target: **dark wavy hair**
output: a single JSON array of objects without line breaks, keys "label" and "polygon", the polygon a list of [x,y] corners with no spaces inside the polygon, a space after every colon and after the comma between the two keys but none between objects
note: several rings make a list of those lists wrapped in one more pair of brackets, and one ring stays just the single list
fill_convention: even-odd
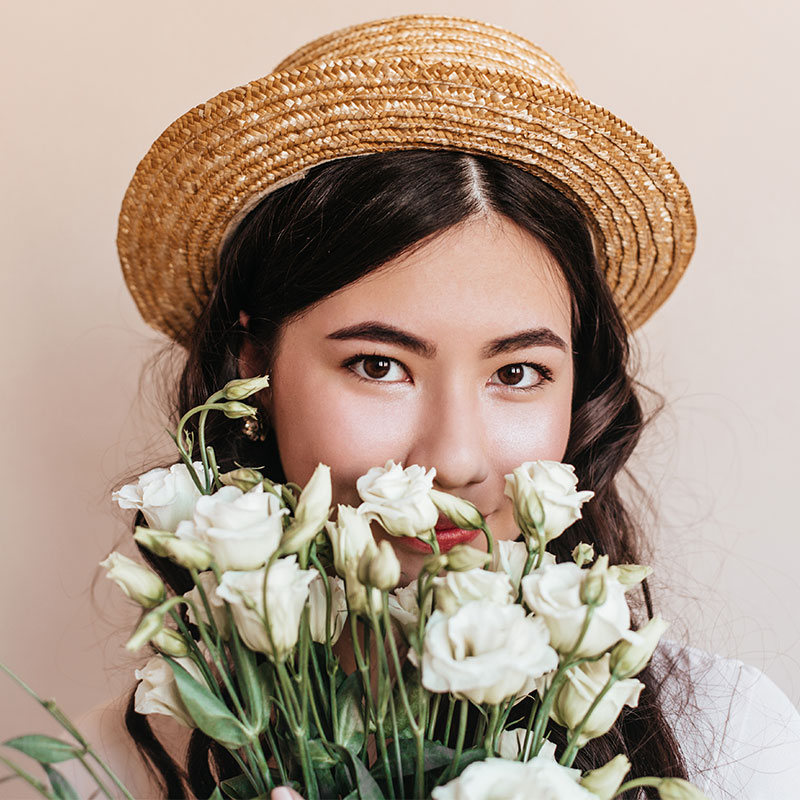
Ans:
[{"label": "dark wavy hair", "polygon": [[[283,325],[310,306],[449,228],[487,210],[507,218],[542,242],[558,263],[571,293],[575,377],[571,429],[565,460],[574,465],[583,485],[595,491],[595,499],[585,506],[582,518],[550,546],[560,560],[567,560],[577,542],[589,542],[614,563],[639,563],[641,535],[621,499],[617,481],[646,423],[629,368],[630,355],[626,329],[596,259],[590,227],[582,211],[564,195],[530,173],[507,162],[461,152],[419,150],[340,159],[311,169],[306,176],[266,196],[237,227],[221,254],[219,279],[206,309],[186,340],[190,342],[172,411],[177,418],[238,374],[238,357],[245,336],[253,337],[268,363]],[[601,766],[618,753],[625,753],[633,764],[631,776],[687,777],[677,740],[662,714],[661,677],[646,669],[639,677],[646,685],[637,708],[625,708],[609,733],[586,744],[574,765],[584,770]],[[215,778],[229,774],[231,760],[200,731],[193,732],[185,766],[174,762],[153,734],[145,717],[134,712],[132,696],[126,719],[129,731],[159,776],[167,797],[209,796]],[[264,465],[264,473],[278,482],[284,479],[275,436],[269,433],[264,443],[253,443],[242,434],[241,423],[217,416],[207,435],[223,470],[238,464]],[[177,593],[192,587],[186,573],[143,552]],[[638,622],[652,615],[652,604],[646,582],[633,610]],[[250,316],[247,330],[239,322],[242,309]]]}]

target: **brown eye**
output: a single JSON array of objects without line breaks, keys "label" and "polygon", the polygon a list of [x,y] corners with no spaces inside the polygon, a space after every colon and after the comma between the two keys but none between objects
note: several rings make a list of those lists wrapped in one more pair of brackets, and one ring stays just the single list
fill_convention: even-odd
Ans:
[{"label": "brown eye", "polygon": [[374,379],[380,379],[386,377],[392,367],[392,362],[388,359],[380,357],[368,357],[363,359],[363,370],[367,377]]},{"label": "brown eye", "polygon": [[517,389],[532,389],[551,379],[549,372],[546,368],[527,363],[507,364],[498,370],[491,376],[489,384],[510,387]]},{"label": "brown eye", "polygon": [[366,380],[388,383],[402,382],[408,378],[407,373],[401,363],[384,356],[374,355],[372,356],[360,356],[350,361],[347,365],[355,374]]},{"label": "brown eye", "polygon": [[508,385],[516,385],[523,380],[525,371],[523,365],[519,364],[512,364],[501,368],[496,373],[501,383]]}]

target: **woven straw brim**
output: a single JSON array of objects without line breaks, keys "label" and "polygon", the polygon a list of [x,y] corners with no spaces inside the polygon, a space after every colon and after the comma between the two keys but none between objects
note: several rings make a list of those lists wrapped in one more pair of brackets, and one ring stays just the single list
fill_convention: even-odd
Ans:
[{"label": "woven straw brim", "polygon": [[508,160],[545,180],[583,207],[593,231],[599,258],[616,301],[630,330],[644,322],[671,292],[686,267],[694,247],[695,221],[688,192],[673,166],[649,141],[611,114],[572,93],[494,66],[457,63],[422,63],[409,57],[377,59],[348,58],[281,71],[219,95],[185,114],[162,134],[141,162],[125,196],[120,217],[118,247],[125,278],[141,314],[150,325],[185,344],[217,281],[219,249],[230,226],[275,186],[320,163],[349,156],[417,148],[461,150]]}]

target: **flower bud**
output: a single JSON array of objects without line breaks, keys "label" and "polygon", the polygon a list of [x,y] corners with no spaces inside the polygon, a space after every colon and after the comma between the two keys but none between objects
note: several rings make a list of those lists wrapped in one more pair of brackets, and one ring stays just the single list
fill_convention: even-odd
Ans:
[{"label": "flower bud", "polygon": [[615,796],[625,777],[631,768],[631,764],[626,756],[619,754],[602,767],[588,772],[581,778],[580,783],[583,788],[597,796],[598,800],[610,800]]},{"label": "flower bud", "polygon": [[161,531],[141,526],[136,526],[134,536],[134,540],[139,544],[154,554],[160,557],[165,557],[167,553],[165,546],[166,541],[172,539],[176,538],[174,534],[166,531]]},{"label": "flower bud", "polygon": [[300,494],[295,511],[294,520],[289,529],[285,532],[281,542],[280,551],[282,555],[296,553],[312,541],[317,534],[325,525],[328,519],[332,495],[332,488],[329,466],[319,463],[315,469],[310,479]]},{"label": "flower bud", "polygon": [[628,564],[623,564],[619,565],[614,565],[609,568],[609,575],[615,577],[620,584],[624,586],[626,591],[636,586],[649,576],[653,571],[652,567],[644,565]]},{"label": "flower bud", "polygon": [[167,557],[176,564],[187,569],[201,571],[208,570],[213,560],[212,552],[208,546],[198,540],[173,537],[163,542],[162,546]]},{"label": "flower bud", "polygon": [[385,592],[391,590],[397,586],[400,578],[400,565],[393,548],[388,541],[383,540],[378,544],[377,552],[371,553],[369,549],[365,551],[359,562],[357,575],[360,582]]},{"label": "flower bud", "polygon": [[659,796],[663,800],[708,800],[707,796],[689,782],[679,778],[665,778],[658,785]]},{"label": "flower bud", "polygon": [[580,593],[581,602],[586,605],[599,605],[604,602],[607,594],[607,588],[606,583],[608,568],[608,556],[605,555],[598,558],[593,566],[588,571],[582,582]]},{"label": "flower bud", "polygon": [[233,380],[227,383],[221,391],[224,399],[231,401],[240,401],[268,387],[269,385],[269,375],[264,375],[251,378]]},{"label": "flower bud", "polygon": [[114,580],[127,596],[135,602],[145,608],[151,608],[157,605],[165,599],[166,593],[164,585],[160,578],[152,571],[132,560],[117,552],[113,552],[99,564],[107,570],[107,578]]},{"label": "flower bud", "polygon": [[439,512],[444,514],[451,522],[460,528],[467,530],[476,530],[481,528],[484,522],[483,517],[475,506],[467,500],[436,490],[431,490],[430,496]]},{"label": "flower bud", "polygon": [[423,564],[422,571],[432,575],[436,575],[444,569],[445,569],[448,563],[448,557],[443,554],[431,554],[424,559]]},{"label": "flower bud", "polygon": [[622,640],[611,650],[610,670],[619,678],[628,678],[639,674],[647,664],[652,656],[661,636],[670,625],[657,615],[636,632],[638,637],[632,642]]},{"label": "flower bud", "polygon": [[164,618],[162,613],[158,611],[152,611],[143,617],[134,633],[125,645],[126,649],[132,652],[139,650],[146,644],[163,628]]},{"label": "flower bud", "polygon": [[318,530],[322,528],[329,515],[332,496],[332,489],[330,467],[324,464],[319,463],[299,497],[295,512],[295,520],[304,523],[313,522]]},{"label": "flower bud", "polygon": [[174,630],[169,628],[161,628],[150,640],[155,647],[163,653],[176,658],[181,658],[187,656],[189,652],[188,644],[181,634]]},{"label": "flower bud", "polygon": [[231,485],[237,487],[243,492],[247,492],[255,486],[263,481],[263,476],[258,470],[247,468],[239,468],[220,475],[220,482],[225,485]]},{"label": "flower bud", "polygon": [[591,562],[595,556],[593,545],[581,542],[572,550],[572,557],[575,563],[580,567]]},{"label": "flower bud", "polygon": [[230,401],[225,403],[221,404],[220,410],[222,410],[225,416],[230,419],[238,419],[248,417],[253,417],[257,416],[257,408],[237,401]]},{"label": "flower bud", "polygon": [[468,545],[456,545],[447,552],[445,556],[447,569],[457,572],[464,572],[472,569],[484,567],[491,559],[488,553],[478,550]]}]

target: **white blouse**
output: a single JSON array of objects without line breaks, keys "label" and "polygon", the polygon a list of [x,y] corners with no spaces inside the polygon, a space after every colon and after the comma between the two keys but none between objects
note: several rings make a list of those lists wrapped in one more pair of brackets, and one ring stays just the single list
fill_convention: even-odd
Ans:
[{"label": "white blouse", "polygon": [[800,797],[800,716],[797,709],[776,685],[761,671],[740,661],[712,655],[696,649],[667,643],[654,661],[657,669],[671,659],[677,680],[668,677],[665,683],[665,714],[675,730],[690,772],[690,779],[713,800],[790,800]]}]

